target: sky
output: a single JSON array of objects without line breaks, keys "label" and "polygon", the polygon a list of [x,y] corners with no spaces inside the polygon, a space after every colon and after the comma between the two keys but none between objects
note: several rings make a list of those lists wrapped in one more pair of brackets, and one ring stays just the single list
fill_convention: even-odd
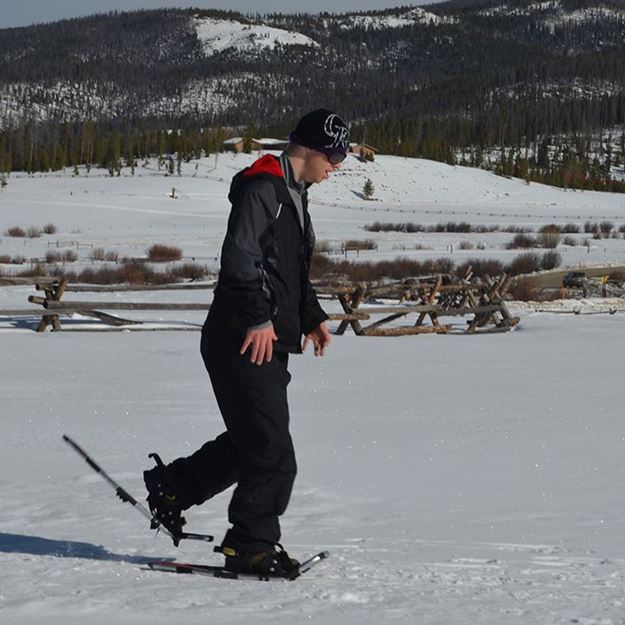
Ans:
[{"label": "sky", "polygon": [[0,28],[16,27],[115,10],[149,9],[167,7],[193,7],[237,10],[243,12],[265,13],[278,12],[306,12],[315,13],[323,11],[341,12],[374,10],[409,5],[417,5],[431,4],[435,0],[417,0],[413,2],[406,0],[313,0],[294,2],[290,0],[228,0],[73,0],[24,0],[16,2],[9,0],[0,0]]}]

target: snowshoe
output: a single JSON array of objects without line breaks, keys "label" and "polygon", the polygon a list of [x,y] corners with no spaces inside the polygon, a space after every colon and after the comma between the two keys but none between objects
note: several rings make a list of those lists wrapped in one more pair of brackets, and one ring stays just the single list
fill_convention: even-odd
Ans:
[{"label": "snowshoe", "polygon": [[280,544],[275,546],[272,550],[255,553],[242,553],[233,548],[226,546],[222,546],[220,550],[225,555],[225,570],[236,573],[265,575],[272,577],[290,577],[298,572],[300,563],[295,559],[290,557]]},{"label": "snowshoe", "polygon": [[186,522],[182,514],[183,509],[177,497],[174,489],[167,477],[167,470],[158,454],[150,454],[157,464],[154,468],[144,471],[143,476],[148,493],[147,502],[153,517],[151,525],[152,529],[157,529],[161,524],[171,532],[175,547],[178,545],[183,533],[182,529]]}]

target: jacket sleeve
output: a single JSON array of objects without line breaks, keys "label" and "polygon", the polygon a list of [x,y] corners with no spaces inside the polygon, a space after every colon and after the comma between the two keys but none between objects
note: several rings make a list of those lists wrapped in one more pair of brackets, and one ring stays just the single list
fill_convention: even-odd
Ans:
[{"label": "jacket sleeve", "polygon": [[[308,270],[307,272],[305,286],[306,290],[305,297],[304,314],[302,322],[302,328],[305,335],[309,333],[321,323],[329,318],[321,307],[319,303],[314,289],[308,277]],[[312,224],[310,224],[308,229],[307,238],[307,247],[308,251],[306,264],[308,269],[310,265],[315,245],[315,236]]]},{"label": "jacket sleeve", "polygon": [[222,294],[229,303],[242,326],[246,328],[263,327],[272,320],[272,298],[267,283],[262,263],[263,258],[260,241],[263,234],[276,218],[278,207],[275,191],[271,182],[261,179],[249,182],[233,203],[221,255],[221,264],[219,281]]}]

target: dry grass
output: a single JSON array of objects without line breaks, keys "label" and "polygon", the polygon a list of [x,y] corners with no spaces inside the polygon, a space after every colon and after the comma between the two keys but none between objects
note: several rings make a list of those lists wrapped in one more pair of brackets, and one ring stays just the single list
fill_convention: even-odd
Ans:
[{"label": "dry grass", "polygon": [[26,231],[20,227],[18,226],[14,226],[9,228],[5,231],[5,236],[7,236],[17,238],[22,238],[26,237]]},{"label": "dry grass", "polygon": [[534,279],[526,277],[522,277],[512,281],[508,292],[513,300],[522,301],[538,301],[540,297],[540,291],[538,288]]},{"label": "dry grass", "polygon": [[182,258],[182,250],[179,248],[162,244],[155,244],[147,250],[148,259],[152,262],[169,262],[179,260]]},{"label": "dry grass", "polygon": [[373,250],[377,249],[377,244],[374,240],[370,239],[361,240],[352,239],[343,242],[343,250]]},{"label": "dry grass", "polygon": [[126,283],[138,285],[158,285],[178,283],[186,279],[195,280],[207,277],[210,273],[207,267],[191,263],[171,267],[167,271],[159,272],[152,269],[144,262],[140,260],[130,260],[118,265],[108,265],[96,268],[87,268],[80,272],[69,272],[58,266],[52,269],[50,273],[57,277],[66,277],[70,283],[103,284],[122,284]]}]

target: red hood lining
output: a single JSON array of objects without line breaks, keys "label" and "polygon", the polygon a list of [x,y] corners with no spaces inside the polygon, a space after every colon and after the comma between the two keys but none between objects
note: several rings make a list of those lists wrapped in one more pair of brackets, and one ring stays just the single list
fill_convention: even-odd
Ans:
[{"label": "red hood lining", "polygon": [[278,177],[284,177],[283,171],[277,158],[272,155],[265,155],[253,163],[243,174],[246,178],[260,174],[267,174]]}]

